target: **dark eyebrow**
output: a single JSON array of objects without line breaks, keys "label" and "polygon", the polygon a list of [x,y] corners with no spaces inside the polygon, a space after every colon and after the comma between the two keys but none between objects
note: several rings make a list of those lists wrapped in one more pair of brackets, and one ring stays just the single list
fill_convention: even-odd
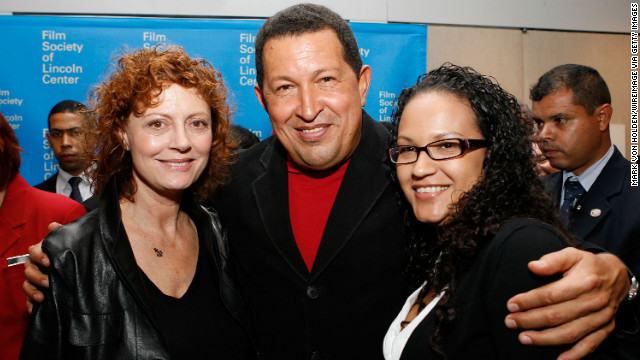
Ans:
[{"label": "dark eyebrow", "polygon": [[331,70],[328,68],[322,68],[315,70],[313,73],[314,77],[318,76],[326,72],[328,72]]},{"label": "dark eyebrow", "polygon": [[[171,114],[163,112],[159,112],[149,111],[151,112],[146,112],[138,118],[142,119],[150,117],[160,116],[160,117],[168,119],[173,120],[174,118]],[[188,119],[198,116],[208,116],[211,120],[213,117],[213,115],[208,115],[205,111],[199,112],[201,111],[196,111],[188,115],[187,118]]]},{"label": "dark eyebrow", "polygon": [[441,140],[445,140],[451,137],[451,136],[464,137],[461,133],[454,131],[446,131],[437,135],[435,141]]},{"label": "dark eyebrow", "polygon": [[272,79],[276,81],[278,80],[282,80],[292,82],[294,82],[292,77],[288,75],[282,75]]},{"label": "dark eyebrow", "polygon": [[398,136],[397,140],[404,140],[410,142],[413,140],[409,137],[405,136]]},{"label": "dark eyebrow", "polygon": [[76,127],[66,128],[68,129],[51,128],[50,131],[58,131],[62,132],[75,130],[77,129],[81,129],[81,127],[77,126]]},{"label": "dark eyebrow", "polygon": [[[455,131],[445,131],[439,133],[435,135],[435,137],[433,141],[445,140],[451,137],[451,136],[464,137],[463,135]],[[404,140],[409,142],[413,142],[414,140],[410,136],[400,135],[399,135],[397,139],[398,140]]]},{"label": "dark eyebrow", "polygon": [[[278,76],[273,80],[282,80],[291,82],[295,82],[293,77],[289,75],[285,74]],[[322,68],[315,70],[313,73],[313,77],[316,77],[326,72],[328,72],[332,70],[329,68]]]}]

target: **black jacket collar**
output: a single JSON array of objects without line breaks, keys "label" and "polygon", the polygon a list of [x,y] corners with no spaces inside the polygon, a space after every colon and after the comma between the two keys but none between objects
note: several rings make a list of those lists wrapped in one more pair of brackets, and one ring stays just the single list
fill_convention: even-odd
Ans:
[{"label": "black jacket collar", "polygon": [[[362,116],[362,135],[345,174],[327,223],[311,273],[309,273],[300,254],[291,229],[288,200],[287,153],[281,143],[274,137],[266,141],[271,142],[264,150],[259,160],[264,172],[256,178],[252,185],[252,190],[256,199],[261,218],[269,236],[283,257],[304,281],[311,281],[321,273],[344,246],[391,182],[389,165],[386,159],[386,148],[388,144],[388,131],[363,111]],[[364,192],[367,196],[363,197]]]}]

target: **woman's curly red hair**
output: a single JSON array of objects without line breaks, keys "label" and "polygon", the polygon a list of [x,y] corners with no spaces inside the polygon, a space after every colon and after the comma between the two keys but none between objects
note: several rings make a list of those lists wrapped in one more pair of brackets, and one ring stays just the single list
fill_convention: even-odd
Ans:
[{"label": "woman's curly red hair", "polygon": [[95,165],[90,171],[95,193],[99,195],[111,176],[117,175],[121,195],[131,201],[136,191],[132,176],[132,160],[121,137],[130,114],[141,115],[147,108],[157,106],[157,96],[173,83],[194,90],[208,103],[211,109],[213,140],[207,167],[191,189],[202,199],[209,197],[213,190],[228,181],[230,168],[234,158],[235,142],[229,137],[230,125],[230,109],[226,99],[227,91],[223,84],[222,76],[206,60],[190,58],[180,46],[172,46],[163,50],[158,48],[139,50],[122,55],[114,65],[115,69],[104,82],[92,91],[90,97],[90,105],[96,124],[92,142],[97,150],[93,157]]}]

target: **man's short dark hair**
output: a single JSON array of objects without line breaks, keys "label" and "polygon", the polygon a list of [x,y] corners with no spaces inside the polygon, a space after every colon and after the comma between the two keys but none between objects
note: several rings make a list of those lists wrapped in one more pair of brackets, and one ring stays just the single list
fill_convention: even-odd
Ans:
[{"label": "man's short dark hair", "polygon": [[264,44],[270,39],[291,36],[297,36],[327,29],[334,30],[343,48],[343,57],[353,70],[358,78],[362,67],[362,61],[356,39],[348,23],[338,14],[324,6],[313,4],[298,4],[283,10],[270,17],[263,25],[257,34],[255,46],[256,52],[256,67],[258,86],[263,89],[264,71],[262,57]]},{"label": "man's short dark hair", "polygon": [[50,127],[50,119],[52,115],[60,113],[73,113],[82,115],[86,117],[88,116],[88,109],[84,104],[77,101],[71,100],[64,100],[54,105],[50,112],[48,116],[49,125]]},{"label": "man's short dark hair", "polygon": [[611,104],[611,96],[607,84],[596,70],[587,66],[575,64],[565,64],[553,68],[539,78],[538,83],[533,86],[530,91],[530,97],[532,101],[539,101],[546,96],[560,90],[567,89],[573,91],[573,103],[584,107],[589,114],[593,114],[597,107],[604,104]]}]

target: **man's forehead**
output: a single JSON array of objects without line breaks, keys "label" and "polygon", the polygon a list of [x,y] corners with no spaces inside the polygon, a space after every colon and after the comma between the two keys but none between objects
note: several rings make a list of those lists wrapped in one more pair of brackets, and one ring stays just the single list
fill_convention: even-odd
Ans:
[{"label": "man's forehead", "polygon": [[338,42],[339,40],[338,35],[336,31],[328,26],[323,28],[306,31],[287,33],[282,34],[273,36],[266,40],[265,44],[269,43],[270,41],[274,41],[286,39],[294,39],[303,38],[303,37],[316,35],[322,33],[329,33],[333,34]]},{"label": "man's forehead", "polygon": [[551,92],[548,96],[562,97],[566,97],[573,98],[574,94],[573,90],[569,87],[563,86]]},{"label": "man's forehead", "polygon": [[53,114],[49,117],[49,121],[62,122],[66,123],[67,122],[81,122],[83,119],[83,115],[78,113],[70,112],[62,112]]},{"label": "man's forehead", "polygon": [[278,50],[280,46],[273,46],[273,42],[280,42],[284,41],[293,42],[298,42],[302,43],[309,42],[309,38],[314,38],[318,41],[313,41],[312,44],[314,44],[321,39],[325,40],[328,39],[337,47],[339,47],[340,53],[344,59],[344,47],[337,34],[333,29],[329,28],[319,29],[320,30],[291,34],[286,34],[270,38],[265,43],[263,51],[274,50]]},{"label": "man's forehead", "polygon": [[568,88],[565,87],[558,89],[551,92],[538,101],[532,101],[533,112],[539,111],[543,104],[547,109],[552,108],[566,107],[577,106],[582,106],[576,103],[575,100],[573,91]]},{"label": "man's forehead", "polygon": [[48,120],[50,130],[69,130],[82,127],[84,119],[82,115],[77,113],[67,112],[60,113],[52,114]]},{"label": "man's forehead", "polygon": [[[323,31],[330,31],[326,29],[317,32],[307,33],[270,39],[265,45],[263,53],[263,64],[265,73],[272,72],[277,69],[288,73],[292,70],[291,66],[293,62],[297,68],[307,65],[319,66],[326,69],[331,68],[339,68],[345,66],[349,66],[344,56],[344,49],[334,31],[330,30],[333,35],[324,36]],[[312,40],[310,36],[320,35]],[[326,43],[327,39],[333,43]],[[288,43],[276,43],[280,41]]]}]

